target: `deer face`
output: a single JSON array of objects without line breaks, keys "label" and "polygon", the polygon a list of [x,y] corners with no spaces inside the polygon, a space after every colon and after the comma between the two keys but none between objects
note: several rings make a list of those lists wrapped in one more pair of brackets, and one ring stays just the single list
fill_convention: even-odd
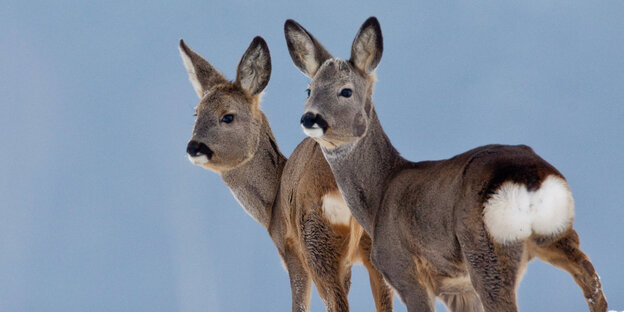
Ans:
[{"label": "deer face", "polygon": [[362,26],[353,43],[350,60],[346,61],[332,57],[312,35],[294,21],[288,20],[285,25],[285,34],[290,53],[294,63],[302,72],[312,79],[307,91],[309,95],[305,107],[305,111],[301,119],[301,125],[305,133],[317,141],[326,148],[331,149],[355,141],[364,136],[367,130],[372,110],[372,91],[375,78],[374,71],[380,60],[383,49],[381,31],[376,18],[371,17]]},{"label": "deer face", "polygon": [[365,104],[369,93],[366,76],[361,73],[348,62],[340,59],[329,59],[323,63],[314,77],[308,88],[310,94],[306,102],[304,114],[301,120],[301,126],[305,134],[316,139],[326,147],[331,148],[356,140],[366,132],[368,121],[367,117],[370,113],[370,104],[366,110]]},{"label": "deer face", "polygon": [[186,147],[189,160],[194,164],[213,171],[222,172],[235,168],[251,158],[257,150],[262,122],[262,115],[259,110],[260,94],[268,82],[271,68],[269,52],[265,42],[260,37],[256,37],[240,61],[237,74],[237,78],[233,83],[227,80],[206,61],[180,41],[180,51],[191,82],[195,88],[200,100],[196,110],[196,119],[191,139]]},{"label": "deer face", "polygon": [[243,90],[231,84],[223,84],[212,89],[203,97],[196,109],[197,118],[194,127],[192,136],[187,147],[187,152],[189,159],[192,163],[217,172],[234,168],[251,158],[256,151],[258,144],[261,122],[261,118],[256,109],[257,105],[255,99],[245,94]]}]

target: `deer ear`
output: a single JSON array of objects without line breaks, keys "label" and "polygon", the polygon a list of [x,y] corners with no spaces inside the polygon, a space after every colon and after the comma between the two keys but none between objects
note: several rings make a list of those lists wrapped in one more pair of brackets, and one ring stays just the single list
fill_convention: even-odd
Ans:
[{"label": "deer ear", "polygon": [[203,58],[198,54],[187,46],[181,38],[179,47],[180,53],[189,77],[189,79],[200,99],[203,98],[205,92],[216,84],[227,81],[225,77]]},{"label": "deer ear", "polygon": [[358,68],[368,74],[371,74],[376,68],[380,62],[383,50],[383,40],[380,25],[378,21],[375,17],[369,17],[361,27],[354,40],[352,45],[350,61]]},{"label": "deer ear", "polygon": [[238,66],[237,71],[236,83],[240,85],[243,89],[247,91],[252,95],[258,94],[265,88],[269,81],[271,73],[271,62],[269,50],[266,41],[261,37],[257,36],[253,40],[241,59]]},{"label": "deer ear", "polygon": [[293,20],[290,19],[285,22],[284,28],[285,36],[289,52],[294,63],[304,74],[311,78],[313,77],[320,66],[328,59],[333,58],[328,51],[306,30],[303,27]]}]

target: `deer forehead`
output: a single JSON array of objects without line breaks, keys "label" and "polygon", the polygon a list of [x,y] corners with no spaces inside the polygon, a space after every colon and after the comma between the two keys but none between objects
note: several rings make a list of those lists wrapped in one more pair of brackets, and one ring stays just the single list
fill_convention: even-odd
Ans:
[{"label": "deer forehead", "polygon": [[353,74],[356,72],[351,64],[347,61],[340,59],[333,58],[335,59],[330,59],[324,62],[319,69],[313,80],[316,81],[326,81],[339,82],[342,80],[352,78]]},{"label": "deer forehead", "polygon": [[249,109],[255,101],[252,97],[248,96],[241,91],[232,88],[222,89],[218,88],[209,90],[204,96],[197,107],[197,110],[211,112],[222,113],[234,110],[241,111],[239,110]]}]

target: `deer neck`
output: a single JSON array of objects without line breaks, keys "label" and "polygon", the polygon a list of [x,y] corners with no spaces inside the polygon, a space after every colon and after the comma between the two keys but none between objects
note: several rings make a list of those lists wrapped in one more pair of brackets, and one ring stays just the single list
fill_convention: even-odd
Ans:
[{"label": "deer neck", "polygon": [[280,184],[282,171],[286,162],[286,158],[280,152],[265,115],[262,115],[263,123],[257,151],[250,159],[241,165],[228,171],[222,172],[222,178],[240,204],[250,216],[266,228],[269,226],[273,207]]},{"label": "deer neck", "polygon": [[372,235],[373,226],[376,215],[381,203],[387,182],[394,173],[405,161],[396,150],[383,130],[377,116],[376,112],[373,107],[371,114],[371,120],[366,134],[359,140],[330,150],[323,148],[324,155],[329,164],[336,179],[339,188],[352,214],[368,233]]}]

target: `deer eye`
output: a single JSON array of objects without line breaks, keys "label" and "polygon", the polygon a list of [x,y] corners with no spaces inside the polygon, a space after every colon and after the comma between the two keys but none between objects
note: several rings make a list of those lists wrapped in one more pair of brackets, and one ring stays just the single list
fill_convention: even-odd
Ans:
[{"label": "deer eye", "polygon": [[352,96],[352,90],[348,88],[346,88],[341,90],[340,95],[341,96],[348,98]]},{"label": "deer eye", "polygon": [[307,97],[309,97],[311,92],[311,90],[309,88],[304,91],[307,93]]},{"label": "deer eye", "polygon": [[227,123],[231,123],[234,119],[234,115],[232,114],[227,114],[222,117],[221,121]]}]

